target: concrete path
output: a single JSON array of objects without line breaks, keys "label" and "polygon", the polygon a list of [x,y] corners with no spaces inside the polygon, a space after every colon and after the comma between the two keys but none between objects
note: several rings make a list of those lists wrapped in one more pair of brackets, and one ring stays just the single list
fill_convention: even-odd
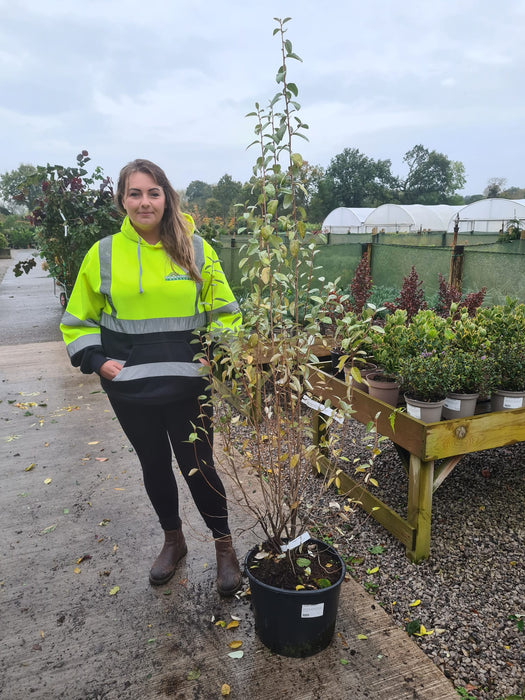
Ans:
[{"label": "concrete path", "polygon": [[[221,698],[221,685],[231,686],[230,698],[261,700],[401,699],[458,700],[450,683],[416,645],[354,580],[343,583],[336,633],[329,648],[312,658],[295,660],[272,655],[256,638],[248,596],[223,601],[215,591],[214,548],[180,478],[183,518],[189,552],[171,583],[155,589],[148,584],[148,569],[162,542],[157,520],[145,494],[137,462],[94,376],[83,376],[71,367],[55,327],[62,312],[51,281],[38,266],[27,276],[15,279],[11,271],[14,261],[0,261],[0,275],[8,267],[0,287],[0,524],[2,535],[0,555],[0,698],[7,700],[132,700],[141,699],[211,700]],[[239,556],[256,543],[245,516],[231,497],[231,514]],[[230,659],[230,641],[242,640],[243,659]],[[238,627],[229,630],[214,623],[238,618]]]}]

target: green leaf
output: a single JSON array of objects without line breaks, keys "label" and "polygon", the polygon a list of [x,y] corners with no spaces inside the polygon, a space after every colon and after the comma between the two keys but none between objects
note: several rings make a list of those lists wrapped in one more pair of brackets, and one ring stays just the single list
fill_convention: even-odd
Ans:
[{"label": "green leaf", "polygon": [[306,558],[299,557],[296,561],[297,565],[303,568],[310,566],[311,562],[312,561]]},{"label": "green leaf", "polygon": [[330,581],[329,580],[324,578],[316,579],[316,583],[320,589],[328,588],[332,585]]},{"label": "green leaf", "polygon": [[187,680],[197,680],[199,679],[201,675],[201,671],[197,669],[190,671],[187,676]]}]

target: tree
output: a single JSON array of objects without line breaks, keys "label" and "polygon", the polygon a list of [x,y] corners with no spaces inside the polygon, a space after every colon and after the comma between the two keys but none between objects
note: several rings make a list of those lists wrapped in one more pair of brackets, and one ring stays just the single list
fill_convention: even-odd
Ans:
[{"label": "tree", "polygon": [[435,151],[430,151],[422,145],[416,145],[406,153],[403,159],[408,166],[409,172],[404,184],[403,202],[407,204],[433,204],[450,203],[455,195],[457,190],[462,188],[466,181],[464,165],[458,161],[452,161],[445,155]]},{"label": "tree", "polygon": [[30,211],[34,208],[36,201],[41,196],[41,190],[37,184],[27,184],[28,178],[36,173],[36,167],[30,164],[21,164],[17,169],[7,172],[0,176],[0,194],[6,206],[7,210],[11,213],[18,213],[27,207]]},{"label": "tree", "polygon": [[508,199],[525,199],[525,188],[521,188],[515,186],[508,188],[501,192],[501,196]]},{"label": "tree", "polygon": [[506,183],[506,179],[501,177],[494,177],[489,179],[486,187],[483,193],[486,198],[496,198],[502,196],[502,191]]},{"label": "tree", "polygon": [[[242,184],[233,180],[229,174],[224,174],[219,180],[217,184],[212,188],[213,192],[213,199],[220,201],[221,209],[219,215],[226,220],[232,213],[231,209],[234,203],[238,202],[241,195],[242,189]],[[212,216],[211,212],[206,211],[208,216]]]},{"label": "tree", "polygon": [[197,206],[197,208],[203,208],[206,200],[207,199],[213,196],[212,188],[211,185],[199,180],[191,181],[186,190],[186,198],[190,206]]},{"label": "tree", "polygon": [[341,206],[352,207],[373,207],[393,199],[395,191],[399,185],[398,179],[391,174],[391,160],[374,160],[364,155],[356,148],[346,148],[342,153],[335,156],[331,161],[324,178],[324,186],[325,196],[332,189],[332,208]]}]

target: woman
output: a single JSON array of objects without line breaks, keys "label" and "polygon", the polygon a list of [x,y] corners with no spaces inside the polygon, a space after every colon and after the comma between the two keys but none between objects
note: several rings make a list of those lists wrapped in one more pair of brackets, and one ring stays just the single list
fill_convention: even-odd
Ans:
[{"label": "woman", "polygon": [[172,449],[199,511],[214,538],[217,558],[217,587],[220,595],[231,595],[239,588],[241,576],[229,529],[225,490],[213,464],[212,412],[206,394],[208,384],[206,362],[193,360],[201,348],[198,331],[221,332],[235,329],[242,321],[239,309],[213,249],[195,232],[193,219],[179,210],[179,198],[162,169],[148,160],[135,160],[124,167],[120,174],[116,196],[118,207],[126,214],[120,232],[99,241],[89,250],[82,264],[61,324],[61,328],[71,362],[85,373],[97,372],[121,426],[136,451],[142,467],[146,490],[164,531],[164,544],[150,571],[150,584],[159,585],[171,580],[179,561],[187,552],[179,514],[178,491],[172,466]]}]

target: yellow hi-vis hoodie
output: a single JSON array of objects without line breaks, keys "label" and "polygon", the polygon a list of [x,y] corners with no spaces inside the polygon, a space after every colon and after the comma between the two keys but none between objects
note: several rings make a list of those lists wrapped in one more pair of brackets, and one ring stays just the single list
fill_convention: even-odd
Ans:
[{"label": "yellow hi-vis hoodie", "polygon": [[107,359],[117,360],[125,366],[112,381],[101,378],[102,385],[109,396],[136,401],[157,402],[171,401],[202,393],[207,381],[201,363],[193,358],[201,349],[198,330],[217,332],[236,329],[241,321],[240,310],[223,272],[215,251],[207,242],[195,233],[193,219],[185,214],[194,247],[196,265],[202,277],[202,283],[197,283],[168,257],[160,242],[154,245],[149,244],[137,234],[127,216],[124,220],[120,232],[102,239],[93,245],[84,258],[60,326],[71,362],[85,373],[96,372]]}]

